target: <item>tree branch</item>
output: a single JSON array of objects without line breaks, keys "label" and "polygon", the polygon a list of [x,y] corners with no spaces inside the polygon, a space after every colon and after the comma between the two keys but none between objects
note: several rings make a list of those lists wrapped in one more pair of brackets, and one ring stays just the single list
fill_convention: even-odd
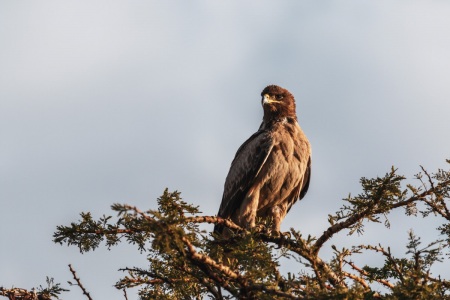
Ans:
[{"label": "tree branch", "polygon": [[[373,204],[368,207],[363,211],[359,213],[353,215],[345,220],[335,224],[329,227],[317,240],[314,246],[316,252],[318,252],[324,243],[330,239],[333,235],[342,230],[348,228],[362,219],[369,215],[375,215],[386,212],[386,208],[372,210],[376,206],[380,199],[379,199],[374,199]],[[406,200],[398,202],[394,204],[390,205],[389,210],[390,211],[396,208],[405,206],[411,203],[418,201],[422,201],[427,202],[423,199],[428,196],[436,193],[436,190],[444,186],[450,185],[450,180],[447,180],[417,195],[415,195]]]},{"label": "tree branch", "polygon": [[[219,264],[212,259],[208,256],[203,254],[198,253],[195,248],[189,240],[185,237],[183,237],[182,240],[188,248],[190,258],[200,263],[202,263],[214,268],[220,271],[227,276],[227,277],[240,284],[243,289],[247,291],[263,291],[269,294],[274,295],[281,296],[290,299],[304,299],[281,291],[271,288],[266,287],[268,286],[254,284],[250,281],[239,274],[233,271],[228,267],[222,264]],[[238,294],[234,296],[239,296]]]},{"label": "tree branch", "polygon": [[[351,268],[358,272],[362,275],[369,278],[370,279],[369,273],[358,267],[352,262],[346,261],[344,260]],[[393,284],[386,280],[380,279],[376,279],[374,280],[385,286],[392,289],[394,286]],[[356,277],[358,278],[360,278],[356,276],[352,274],[351,275],[355,276],[355,277],[349,277],[356,280],[361,283],[360,281],[355,278]],[[359,279],[363,280],[362,278]],[[347,274],[349,274],[348,272]],[[368,288],[368,285],[367,286]]]},{"label": "tree branch", "polygon": [[73,269],[71,264],[67,265],[69,266],[70,271],[72,274],[74,279],[77,283],[77,284],[81,289],[84,295],[90,300],[92,300],[91,296],[90,295],[87,291],[82,284],[80,280],[76,275],[76,273],[74,269]]}]

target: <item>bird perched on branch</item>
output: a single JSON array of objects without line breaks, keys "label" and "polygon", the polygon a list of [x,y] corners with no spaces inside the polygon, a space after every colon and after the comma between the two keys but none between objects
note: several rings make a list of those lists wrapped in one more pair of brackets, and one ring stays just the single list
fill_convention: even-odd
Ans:
[{"label": "bird perched on branch", "polygon": [[[224,185],[224,192],[218,215],[223,218],[228,218],[242,227],[248,228],[254,227],[256,218],[272,218],[273,230],[279,232],[281,223],[294,203],[305,196],[309,186],[311,171],[311,147],[307,138],[298,124],[294,96],[287,90],[275,85],[269,85],[261,92],[264,115],[258,131],[243,143],[238,150],[232,163]],[[222,233],[224,226],[219,224],[213,229],[217,233]]]}]

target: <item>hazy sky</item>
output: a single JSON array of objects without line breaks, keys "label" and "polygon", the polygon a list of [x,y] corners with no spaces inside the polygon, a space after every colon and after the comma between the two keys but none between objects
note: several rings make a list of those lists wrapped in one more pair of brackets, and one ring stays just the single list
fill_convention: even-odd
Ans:
[{"label": "hazy sky", "polygon": [[[360,193],[359,178],[383,175],[394,165],[410,179],[422,165],[432,171],[446,167],[445,159],[450,157],[450,3],[446,1],[71,1],[1,1],[0,6],[0,218],[0,286],[29,288],[43,283],[47,275],[66,286],[71,277],[67,264],[71,263],[95,299],[121,299],[121,293],[111,287],[122,275],[117,268],[145,264],[145,259],[131,245],[81,255],[76,248],[54,245],[51,237],[57,226],[78,220],[80,211],[91,211],[95,217],[110,213],[109,206],[115,202],[132,204],[144,209],[156,208],[156,198],[167,188],[181,191],[185,201],[200,205],[204,214],[215,215],[220,204],[224,180],[237,148],[257,129],[261,121],[260,92],[267,84],[278,84],[290,90],[296,97],[299,122],[311,141],[313,150],[312,179],[308,195],[293,208],[282,226],[283,231],[293,226],[306,234],[319,235],[327,227],[327,215],[336,211],[348,193]],[[434,239],[439,219],[424,222],[419,218],[404,219],[400,211],[391,216],[392,230],[387,230],[381,225],[369,226],[363,237],[337,236],[333,243],[342,244],[369,242],[391,245],[398,255],[404,255],[408,228],[414,228],[426,242]],[[62,297],[67,300],[81,299],[81,292],[74,287]]]}]

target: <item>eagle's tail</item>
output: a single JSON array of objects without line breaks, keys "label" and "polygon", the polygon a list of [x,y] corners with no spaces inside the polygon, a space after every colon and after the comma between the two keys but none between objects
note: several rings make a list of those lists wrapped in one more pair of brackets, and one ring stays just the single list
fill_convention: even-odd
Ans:
[{"label": "eagle's tail", "polygon": [[216,235],[221,235],[224,229],[224,225],[222,224],[215,224],[213,233]]}]

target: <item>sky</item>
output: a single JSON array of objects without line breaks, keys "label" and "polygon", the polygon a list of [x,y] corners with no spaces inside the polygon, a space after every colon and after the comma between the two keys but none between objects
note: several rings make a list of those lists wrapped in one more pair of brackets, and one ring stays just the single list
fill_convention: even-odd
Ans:
[{"label": "sky", "polygon": [[[0,3],[0,243],[0,286],[29,288],[43,284],[47,275],[72,291],[62,295],[65,300],[81,299],[81,291],[66,284],[72,278],[67,265],[72,265],[94,299],[122,299],[122,294],[112,286],[123,274],[116,270],[128,266],[145,266],[145,256],[129,245],[82,254],[76,248],[53,244],[52,239],[56,226],[78,221],[80,212],[90,211],[96,218],[111,214],[110,204],[127,202],[144,210],[156,208],[156,198],[167,188],[180,191],[185,201],[198,205],[205,215],[216,215],[221,199],[225,178],[237,148],[258,128],[262,118],[260,93],[265,86],[276,83],[295,94],[299,122],[311,142],[313,151],[311,184],[307,196],[294,206],[282,225],[282,231],[293,227],[305,234],[320,235],[327,227],[327,216],[341,207],[343,197],[360,192],[359,178],[382,176],[394,166],[411,181],[422,165],[430,171],[449,167],[444,160],[450,158],[450,83],[450,3],[446,1],[288,1],[55,1],[44,0],[36,2],[4,1]],[[364,236],[337,235],[331,243],[342,246],[366,243],[390,245],[398,256],[404,255],[408,229],[413,228],[426,244],[437,237],[438,218],[406,218],[399,212],[391,214],[391,230],[381,224],[369,225]],[[371,256],[361,259],[362,263],[381,263],[383,259]],[[447,262],[433,270],[450,276]],[[323,255],[328,258],[332,251],[324,249]]]}]

